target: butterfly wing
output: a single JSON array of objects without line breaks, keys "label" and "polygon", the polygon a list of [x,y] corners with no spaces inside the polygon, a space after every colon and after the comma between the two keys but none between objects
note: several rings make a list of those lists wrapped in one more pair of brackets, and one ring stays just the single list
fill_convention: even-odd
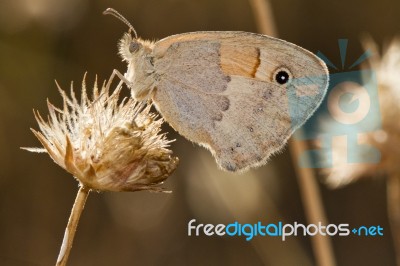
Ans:
[{"label": "butterfly wing", "polygon": [[[156,43],[153,52],[156,80],[156,88],[153,95],[153,101],[165,120],[183,136],[210,149],[221,168],[231,171],[237,171],[264,164],[270,155],[281,149],[293,132],[307,120],[319,105],[325,95],[328,83],[328,74],[325,64],[313,54],[293,44],[267,36],[242,32],[196,32],[171,36]],[[288,83],[280,85],[275,76],[282,70],[289,72],[290,78]]]}]

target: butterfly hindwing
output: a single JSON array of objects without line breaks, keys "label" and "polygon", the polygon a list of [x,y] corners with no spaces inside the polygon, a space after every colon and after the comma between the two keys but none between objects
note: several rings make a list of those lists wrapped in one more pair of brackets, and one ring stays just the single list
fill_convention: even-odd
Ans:
[{"label": "butterfly hindwing", "polygon": [[[232,171],[236,171],[263,164],[271,154],[281,149],[294,130],[305,122],[319,105],[326,91],[328,76],[324,63],[311,53],[293,44],[263,35],[241,32],[199,32],[171,36],[156,43],[153,51],[155,74],[157,78],[153,101],[164,118],[181,134],[190,140],[209,148],[222,168]],[[282,69],[289,72],[290,80],[284,84],[277,82],[276,74]]]}]

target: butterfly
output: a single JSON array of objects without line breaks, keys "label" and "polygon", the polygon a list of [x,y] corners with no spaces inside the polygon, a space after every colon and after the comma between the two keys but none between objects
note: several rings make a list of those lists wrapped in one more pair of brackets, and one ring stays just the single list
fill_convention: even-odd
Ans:
[{"label": "butterfly", "polygon": [[130,88],[135,99],[141,101],[150,99],[165,120],[178,132],[187,139],[207,148],[213,155],[221,168],[233,172],[242,171],[265,164],[271,155],[281,150],[294,131],[306,122],[318,107],[326,93],[329,81],[329,75],[325,63],[312,53],[292,43],[265,35],[235,31],[202,31],[173,35],[155,42],[146,41],[138,38],[136,32],[126,19],[113,9],[107,9],[104,13],[116,16],[129,26],[129,32],[125,33],[119,44],[119,53],[129,66],[125,75],[115,72]]}]

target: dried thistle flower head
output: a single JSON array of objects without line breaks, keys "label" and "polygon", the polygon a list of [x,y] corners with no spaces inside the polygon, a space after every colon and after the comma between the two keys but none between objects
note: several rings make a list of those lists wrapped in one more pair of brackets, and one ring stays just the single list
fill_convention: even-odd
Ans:
[{"label": "dried thistle flower head", "polygon": [[[345,140],[336,142],[336,145],[332,147],[332,158],[336,158],[333,163],[333,167],[324,169],[322,172],[326,179],[327,184],[333,187],[337,187],[345,185],[363,177],[380,176],[384,173],[387,174],[395,173],[400,171],[400,166],[398,160],[400,153],[400,124],[397,122],[400,115],[400,77],[399,73],[400,69],[400,37],[393,40],[380,57],[377,45],[370,39],[364,41],[365,50],[372,50],[373,57],[370,58],[367,65],[375,71],[377,76],[380,116],[376,123],[380,122],[381,128],[377,131],[361,133],[364,130],[355,128],[353,133],[358,133],[357,138],[358,144],[373,147],[378,149],[381,155],[378,163],[349,163],[347,159],[348,155],[348,144]],[[353,147],[352,151],[352,155],[357,157],[358,161],[367,161],[370,150]],[[320,126],[328,132],[334,130],[335,125],[322,122]],[[363,77],[368,82],[369,77]]]},{"label": "dried thistle flower head", "polygon": [[159,134],[163,119],[157,119],[156,115],[150,112],[151,106],[140,103],[131,98],[120,100],[121,82],[113,92],[108,91],[111,80],[99,90],[96,81],[94,85],[92,99],[88,98],[84,77],[82,85],[81,98],[78,102],[71,83],[70,97],[57,85],[63,99],[63,109],[58,109],[48,101],[49,116],[48,121],[44,120],[38,112],[34,111],[35,116],[41,131],[31,130],[45,148],[24,148],[33,152],[47,152],[56,163],[70,173],[83,185],[92,189],[104,191],[133,191],[142,190],[163,191],[158,186],[174,171],[178,163],[178,158],[171,156],[172,152],[167,149],[170,143],[163,134]]}]

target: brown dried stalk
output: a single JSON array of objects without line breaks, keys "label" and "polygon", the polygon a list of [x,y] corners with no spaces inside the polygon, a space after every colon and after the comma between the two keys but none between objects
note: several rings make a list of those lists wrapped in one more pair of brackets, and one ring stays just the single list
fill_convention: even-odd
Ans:
[{"label": "brown dried stalk", "polygon": [[[306,149],[306,143],[290,139],[289,145],[297,175],[301,194],[305,210],[308,223],[317,224],[321,222],[326,225],[327,221],[315,175],[312,169],[308,168],[303,168],[298,165],[297,161],[300,156]],[[277,32],[272,14],[273,14],[270,4],[268,0],[250,0],[250,1],[259,31],[264,34],[277,37]],[[336,264],[335,261],[330,237],[318,235],[311,237],[311,241],[316,259],[317,264],[320,265],[332,266]],[[300,129],[298,129],[296,134],[302,134]]]},{"label": "brown dried stalk", "polygon": [[88,196],[90,191],[87,187],[81,186],[78,191],[71,213],[69,219],[68,224],[65,230],[64,236],[61,248],[57,259],[56,266],[66,266],[68,259],[72,246],[75,234],[81,214],[83,210]]}]

